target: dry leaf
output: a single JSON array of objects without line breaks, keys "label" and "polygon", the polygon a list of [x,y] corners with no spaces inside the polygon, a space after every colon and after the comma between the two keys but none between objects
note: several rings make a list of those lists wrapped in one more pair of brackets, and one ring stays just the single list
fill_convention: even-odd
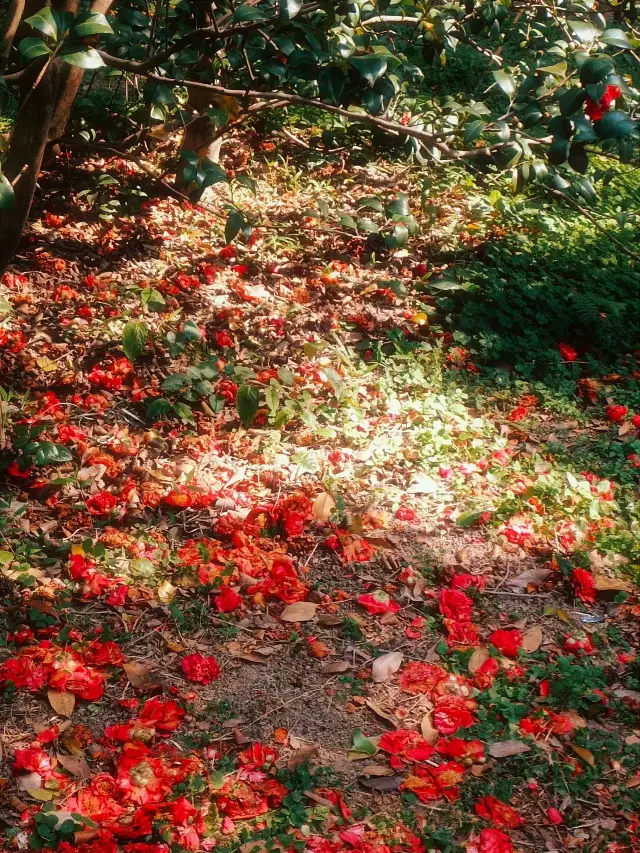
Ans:
[{"label": "dry leaf", "polygon": [[389,652],[375,659],[372,665],[372,676],[374,683],[385,683],[391,680],[393,674],[399,670],[403,660],[403,654],[400,652]]},{"label": "dry leaf", "polygon": [[426,712],[421,721],[420,727],[423,738],[430,744],[434,745],[437,741],[440,735],[433,725],[432,718],[430,712]]},{"label": "dry leaf", "polygon": [[28,793],[30,797],[41,802],[47,802],[52,800],[55,793],[51,790],[43,788],[34,788],[32,789],[26,789],[26,793]]},{"label": "dry leaf", "polygon": [[587,722],[584,717],[583,717],[573,710],[563,711],[563,717],[569,719],[575,728],[583,728],[587,726]]},{"label": "dry leaf", "polygon": [[333,497],[328,493],[325,492],[318,495],[315,499],[312,506],[312,512],[314,519],[321,521],[328,521],[336,507]]},{"label": "dry leaf", "polygon": [[144,692],[148,692],[154,690],[160,686],[162,682],[157,672],[149,667],[134,661],[128,661],[123,664],[123,668],[131,685],[136,689]]},{"label": "dry leaf", "polygon": [[572,748],[575,753],[581,758],[591,767],[595,767],[595,759],[593,753],[589,750],[585,748],[571,744]]},{"label": "dry leaf", "polygon": [[[325,627],[337,627],[343,625],[343,619],[340,618],[331,614],[322,614],[318,619],[318,625]],[[254,583],[255,579],[251,578],[252,582]]]},{"label": "dry leaf", "polygon": [[503,758],[517,755],[531,751],[531,747],[523,741],[515,739],[492,743],[488,746],[488,753],[495,758]]},{"label": "dry leaf", "polygon": [[553,571],[549,569],[531,569],[525,571],[514,577],[507,580],[506,585],[512,588],[517,588],[526,589],[530,584],[537,585],[541,584]]},{"label": "dry leaf", "polygon": [[91,774],[91,769],[85,759],[80,756],[71,756],[62,754],[58,754],[57,757],[58,762],[71,774],[80,778],[90,778]]},{"label": "dry leaf", "polygon": [[391,776],[394,772],[392,768],[387,765],[370,764],[361,768],[361,773],[366,776],[374,776],[378,777],[385,776]]},{"label": "dry leaf", "polygon": [[342,660],[329,663],[321,668],[320,673],[325,675],[336,674],[345,672],[351,668],[351,665],[346,661]]},{"label": "dry leaf", "polygon": [[173,601],[178,587],[173,586],[168,580],[164,580],[159,586],[156,592],[157,597],[160,602],[164,604],[169,604]]},{"label": "dry leaf", "polygon": [[365,701],[366,706],[377,716],[382,719],[391,724],[394,728],[398,728],[399,723],[395,716],[385,711],[370,699],[368,697]]},{"label": "dry leaf", "polygon": [[308,761],[310,757],[316,753],[319,747],[319,742],[316,741],[312,743],[303,745],[296,750],[289,759],[287,765],[288,770],[293,770],[300,765]]},{"label": "dry leaf", "polygon": [[47,695],[50,705],[57,714],[67,717],[71,717],[75,706],[75,698],[74,693],[49,690]]},{"label": "dry leaf", "polygon": [[539,626],[533,626],[524,633],[522,639],[522,647],[526,652],[531,653],[537,651],[541,646],[543,639],[542,627],[538,625]]},{"label": "dry leaf", "polygon": [[633,592],[633,586],[625,580],[621,578],[611,578],[605,575],[596,575],[594,579],[594,588],[599,592],[618,591]]},{"label": "dry leaf", "polygon": [[373,778],[359,778],[360,784],[364,787],[371,790],[383,792],[396,791],[404,780],[404,776],[392,775],[392,776]]},{"label": "dry leaf", "polygon": [[484,663],[488,660],[490,656],[488,648],[484,646],[480,646],[475,649],[468,661],[468,670],[471,675],[475,674]]},{"label": "dry leaf", "polygon": [[317,605],[312,602],[299,602],[285,606],[280,617],[282,621],[289,622],[302,622],[311,620],[316,616]]}]

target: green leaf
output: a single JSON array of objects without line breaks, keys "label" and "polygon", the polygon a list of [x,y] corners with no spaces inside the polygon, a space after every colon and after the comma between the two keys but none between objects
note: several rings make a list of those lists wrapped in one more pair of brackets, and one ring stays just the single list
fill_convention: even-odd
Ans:
[{"label": "green leaf", "polygon": [[72,43],[63,48],[59,55],[62,60],[68,64],[85,69],[93,69],[103,67],[104,63],[99,53],[93,48],[86,48]]},{"label": "green leaf", "polygon": [[456,279],[449,277],[440,277],[442,278],[435,279],[429,282],[429,288],[442,291],[454,291],[463,289],[463,287]]},{"label": "green leaf", "polygon": [[232,20],[237,23],[240,23],[252,21],[266,20],[268,16],[266,15],[265,11],[249,5],[244,4],[237,7],[233,15]]},{"label": "green leaf", "polygon": [[166,306],[166,302],[161,292],[154,288],[150,287],[147,287],[142,290],[141,297],[141,301],[143,305],[154,311],[162,311]]},{"label": "green leaf", "polygon": [[513,76],[502,70],[497,71],[492,72],[495,81],[502,91],[511,99],[515,93],[516,89],[516,84]]},{"label": "green leaf", "polygon": [[192,320],[186,320],[183,325],[181,331],[182,336],[189,342],[194,342],[199,340],[203,337],[200,329],[196,322]]},{"label": "green leaf", "polygon": [[39,442],[36,449],[34,457],[34,461],[36,465],[52,465],[72,461],[73,458],[72,454],[67,447],[51,442]]},{"label": "green leaf", "polygon": [[614,138],[618,138],[629,135],[638,136],[638,124],[626,114],[619,111],[609,111],[598,121],[594,122],[594,129],[598,136],[603,139]]},{"label": "green leaf", "polygon": [[383,56],[371,54],[363,57],[352,57],[349,62],[371,86],[387,71],[387,59]]},{"label": "green leaf", "polygon": [[592,204],[597,200],[597,195],[591,183],[585,178],[580,178],[574,182],[572,186],[575,190],[587,203]]},{"label": "green leaf", "polygon": [[410,210],[409,203],[409,198],[407,194],[401,193],[397,198],[393,199],[387,207],[387,212],[389,216],[394,215],[407,216]]},{"label": "green leaf", "polygon": [[123,349],[127,358],[134,363],[144,350],[149,331],[148,325],[141,321],[131,321],[125,325],[123,332]]},{"label": "green leaf", "polygon": [[150,22],[147,16],[138,10],[130,8],[118,9],[118,16],[119,20],[133,27],[144,28],[148,27]]},{"label": "green leaf", "polygon": [[567,161],[570,148],[570,141],[567,139],[555,138],[549,148],[548,155],[549,162],[556,166],[560,165]]},{"label": "green leaf", "polygon": [[586,91],[580,87],[571,87],[558,98],[558,102],[560,106],[562,116],[572,116],[582,105],[586,98]]},{"label": "green leaf", "polygon": [[243,384],[238,389],[236,401],[236,407],[241,420],[246,429],[252,422],[259,408],[259,389],[254,386]]},{"label": "green leaf", "polygon": [[244,216],[238,210],[232,210],[229,214],[225,227],[225,243],[230,244],[245,226]]},{"label": "green leaf", "polygon": [[235,178],[237,182],[251,191],[253,195],[257,195],[257,184],[256,180],[247,175],[240,175]]},{"label": "green leaf", "polygon": [[276,412],[279,406],[280,396],[278,389],[270,385],[265,390],[265,397],[266,403],[272,415]]},{"label": "green leaf", "polygon": [[280,19],[286,21],[291,20],[298,15],[303,5],[302,0],[279,0],[279,15]]},{"label": "green leaf", "polygon": [[600,38],[602,42],[610,46],[617,47],[623,49],[631,49],[633,46],[627,35],[623,30],[616,28],[609,29],[606,29]]},{"label": "green leaf", "polygon": [[345,85],[345,76],[342,70],[336,66],[326,66],[321,68],[318,74],[318,84],[320,96],[335,105],[338,105]]},{"label": "green leaf", "polygon": [[181,402],[177,402],[172,406],[175,412],[181,420],[188,422],[192,422],[194,420],[193,416],[193,412],[191,408],[185,404]]},{"label": "green leaf", "polygon": [[469,145],[476,141],[480,137],[486,126],[485,122],[479,119],[476,119],[466,124],[464,130],[464,144]]},{"label": "green leaf", "polygon": [[362,733],[358,728],[354,730],[352,744],[352,750],[356,752],[363,753],[369,756],[375,755],[378,751],[378,747],[370,740],[365,736]]},{"label": "green leaf", "polygon": [[457,517],[456,522],[458,526],[463,528],[467,528],[471,526],[477,522],[481,517],[483,513],[478,511],[467,511],[462,513]]},{"label": "green leaf", "polygon": [[169,391],[182,391],[182,389],[191,385],[192,380],[187,374],[171,374],[164,379],[161,385],[162,390]]},{"label": "green leaf", "polygon": [[602,82],[614,69],[614,63],[610,59],[603,57],[591,57],[584,62],[580,69],[580,82],[585,86]]},{"label": "green leaf", "polygon": [[51,54],[51,50],[41,39],[34,37],[22,39],[20,42],[18,49],[23,61],[29,62],[40,56]]},{"label": "green leaf", "polygon": [[104,14],[95,12],[90,12],[78,18],[71,30],[71,36],[78,38],[99,34],[112,34],[113,30]]},{"label": "green leaf", "polygon": [[576,21],[567,21],[570,29],[580,42],[585,43],[590,42],[597,38],[600,32],[597,27],[590,23],[585,21]]},{"label": "green leaf", "polygon": [[407,243],[409,235],[409,231],[406,225],[402,224],[397,224],[394,228],[393,233],[385,238],[385,244],[390,248],[394,249],[403,247]]},{"label": "green leaf", "polygon": [[568,160],[569,165],[576,171],[583,174],[587,171],[588,165],[588,156],[583,144],[572,144],[570,150]]},{"label": "green leaf", "polygon": [[42,33],[55,41],[58,37],[58,26],[51,9],[47,7],[40,10],[35,14],[23,21],[34,29]]},{"label": "green leaf", "polygon": [[11,184],[5,175],[0,174],[0,211],[13,209],[15,202],[15,196],[13,188]]}]

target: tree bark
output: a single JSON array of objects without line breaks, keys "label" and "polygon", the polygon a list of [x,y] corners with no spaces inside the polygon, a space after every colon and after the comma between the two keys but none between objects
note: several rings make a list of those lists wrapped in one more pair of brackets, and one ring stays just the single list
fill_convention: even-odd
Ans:
[{"label": "tree bark", "polygon": [[0,34],[0,74],[4,73],[8,62],[14,38],[23,15],[25,7],[25,0],[10,0],[9,4]]},{"label": "tree bark", "polygon": [[29,214],[48,138],[60,81],[60,62],[54,59],[48,66],[35,88],[30,89],[17,115],[8,155],[3,170],[6,177],[14,185],[15,203],[12,209],[0,213],[0,276],[4,273],[17,248]]}]

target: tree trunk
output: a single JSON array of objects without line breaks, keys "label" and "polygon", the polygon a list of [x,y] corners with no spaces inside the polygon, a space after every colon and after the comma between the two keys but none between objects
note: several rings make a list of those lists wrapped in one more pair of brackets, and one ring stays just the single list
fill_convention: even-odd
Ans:
[{"label": "tree trunk", "polygon": [[9,151],[3,170],[6,177],[14,185],[15,203],[12,209],[0,213],[0,277],[4,272],[18,246],[31,206],[48,138],[60,81],[60,64],[58,60],[50,62],[36,87],[29,90],[16,118]]},{"label": "tree trunk", "polygon": [[14,38],[23,15],[25,7],[25,0],[10,0],[9,4],[0,34],[0,74],[5,72]]}]

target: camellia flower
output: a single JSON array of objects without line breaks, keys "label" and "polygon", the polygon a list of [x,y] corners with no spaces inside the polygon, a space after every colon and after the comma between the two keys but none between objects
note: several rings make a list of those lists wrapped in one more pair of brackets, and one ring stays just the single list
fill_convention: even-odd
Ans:
[{"label": "camellia flower", "polygon": [[576,594],[581,600],[588,603],[595,602],[596,595],[595,592],[595,580],[592,574],[585,569],[575,568],[572,572],[571,580]]},{"label": "camellia flower", "polygon": [[597,650],[590,636],[582,631],[578,634],[566,634],[564,637],[564,648],[567,652],[578,655],[593,655]]},{"label": "camellia flower", "polygon": [[469,842],[466,846],[466,853],[513,853],[513,846],[508,835],[500,830],[491,828],[482,830],[478,838]]},{"label": "camellia flower", "polygon": [[170,733],[176,731],[179,726],[182,719],[185,715],[184,709],[180,708],[174,700],[165,700],[160,697],[153,697],[146,701],[140,712],[139,719],[143,726],[148,727],[152,727],[162,732]]},{"label": "camellia flower", "polygon": [[562,357],[565,361],[573,362],[577,360],[578,356],[578,352],[570,345],[565,343],[561,343],[558,345],[558,349]]},{"label": "camellia flower", "polygon": [[473,725],[476,721],[469,707],[474,707],[475,703],[471,700],[465,700],[464,698],[455,696],[440,697],[433,713],[433,722],[435,727],[440,734],[447,735],[455,734],[461,728],[467,728]]},{"label": "camellia flower", "polygon": [[459,738],[440,739],[435,746],[438,753],[447,757],[466,764],[470,764],[484,761],[484,746],[482,742],[478,740],[466,740]]},{"label": "camellia flower", "polygon": [[439,682],[447,678],[448,674],[444,668],[438,665],[419,661],[414,661],[406,665],[401,672],[398,681],[399,685],[404,692],[415,695],[431,693]]},{"label": "camellia flower", "polygon": [[489,642],[497,648],[505,656],[514,658],[517,657],[518,651],[522,645],[522,633],[517,629],[500,629],[493,632],[489,637]]},{"label": "camellia flower", "polygon": [[439,608],[440,612],[444,617],[462,622],[467,622],[471,621],[473,608],[473,602],[464,592],[454,589],[445,589],[440,592],[439,599]]},{"label": "camellia flower", "polygon": [[387,732],[383,734],[379,741],[379,748],[390,754],[402,758],[413,761],[424,761],[430,759],[435,750],[417,731],[405,729],[400,729],[395,731]]},{"label": "camellia flower", "polygon": [[585,103],[585,114],[593,121],[598,121],[607,113],[610,107],[621,94],[620,87],[613,85],[608,85],[603,96],[596,102],[587,96]]},{"label": "camellia flower", "polygon": [[518,406],[508,413],[507,419],[512,422],[517,422],[526,419],[527,415],[527,409],[523,406]]},{"label": "camellia flower", "polygon": [[181,668],[187,680],[197,683],[206,684],[218,679],[220,676],[220,668],[218,663],[213,656],[204,656],[198,652],[184,657],[181,659]]},{"label": "camellia flower", "polygon": [[516,828],[522,825],[524,821],[513,807],[492,796],[486,796],[480,800],[475,805],[475,812],[482,818],[491,822],[500,827]]},{"label": "camellia flower", "polygon": [[622,405],[610,405],[605,410],[607,415],[608,421],[616,423],[621,421],[627,416],[628,410],[626,406]]},{"label": "camellia flower", "polygon": [[115,507],[117,503],[117,498],[111,493],[107,491],[100,491],[87,499],[86,504],[88,512],[93,515],[108,515]]},{"label": "camellia flower", "polygon": [[227,586],[226,585],[216,597],[215,602],[217,610],[222,613],[232,612],[242,605],[242,597],[239,593]]},{"label": "camellia flower", "polygon": [[223,348],[233,348],[235,345],[234,341],[228,331],[225,330],[214,333],[215,342],[218,347]]},{"label": "camellia flower", "polygon": [[398,604],[391,600],[390,596],[385,592],[381,590],[376,590],[375,592],[361,595],[357,598],[358,603],[366,609],[369,614],[378,615],[386,613],[394,613],[398,612],[400,608]]}]

